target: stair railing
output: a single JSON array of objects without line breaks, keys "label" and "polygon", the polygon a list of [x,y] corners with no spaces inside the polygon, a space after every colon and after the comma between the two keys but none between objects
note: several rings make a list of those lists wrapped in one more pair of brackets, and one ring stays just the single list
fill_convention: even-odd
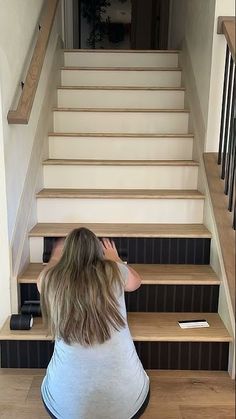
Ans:
[{"label": "stair railing", "polygon": [[21,83],[22,87],[22,91],[18,102],[16,110],[9,110],[7,118],[9,124],[28,124],[36,93],[46,52],[57,8],[58,0],[45,0],[43,8],[42,19],[39,26],[38,35],[29,67],[27,73],[25,81]]},{"label": "stair railing", "polygon": [[218,155],[218,165],[221,165],[221,179],[224,180],[224,191],[228,198],[228,210],[233,213],[233,227],[236,231],[236,87],[235,64],[235,18],[229,17],[219,17],[218,22],[218,34],[224,34],[226,39],[226,53],[225,68],[222,107],[221,118],[220,137]]}]

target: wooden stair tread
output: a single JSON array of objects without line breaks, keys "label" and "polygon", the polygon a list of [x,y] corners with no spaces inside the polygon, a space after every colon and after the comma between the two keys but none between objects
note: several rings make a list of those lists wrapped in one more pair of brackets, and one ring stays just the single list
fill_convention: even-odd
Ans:
[{"label": "wooden stair tread", "polygon": [[137,67],[133,66],[121,67],[120,66],[114,67],[107,67],[83,66],[63,66],[62,65],[61,70],[65,71],[69,70],[69,71],[73,70],[78,71],[174,71],[174,72],[178,71],[178,72],[182,71],[182,68],[178,67]]},{"label": "wooden stair tread", "polygon": [[167,109],[139,108],[113,108],[109,107],[105,108],[100,107],[92,108],[77,108],[71,107],[73,108],[65,107],[54,107],[51,111],[58,112],[84,112],[91,113],[89,112],[104,113],[156,113],[176,113],[180,114],[185,113],[190,113],[190,109]]},{"label": "wooden stair tread", "polygon": [[[131,264],[130,266],[134,268],[138,272],[142,278],[142,284],[146,285],[151,284],[155,285],[160,284],[167,285],[219,285],[220,281],[210,265],[179,265],[157,264]],[[45,266],[40,263],[30,263],[20,276],[18,278],[18,283],[28,283],[35,284],[39,275]]]},{"label": "wooden stair tread", "polygon": [[200,238],[211,238],[211,234],[205,226],[201,224],[129,224],[121,223],[117,224],[95,223],[37,223],[32,229],[29,234],[30,237],[64,237],[72,230],[81,227],[85,227],[91,230],[99,236],[108,237],[159,237]]},{"label": "wooden stair tread", "polygon": [[193,138],[195,134],[188,133],[190,134],[148,134],[144,133],[140,134],[139,133],[135,134],[129,133],[74,133],[62,132],[64,133],[58,132],[50,132],[49,131],[48,136],[57,137],[88,137],[86,138],[95,137],[101,137],[122,138],[154,138],[152,139],[161,138],[171,138],[169,139],[176,138]]},{"label": "wooden stair tread", "polygon": [[191,160],[160,160],[154,159],[140,160],[142,159],[136,160],[120,160],[84,159],[48,159],[42,162],[43,165],[95,165],[118,166],[199,166],[198,162]]},{"label": "wooden stair tread", "polygon": [[166,190],[130,189],[43,189],[36,194],[37,198],[88,198],[94,198],[131,199],[173,199],[204,199],[204,195],[200,192],[196,190]]},{"label": "wooden stair tread", "polygon": [[[132,337],[134,341],[154,341],[158,342],[162,341],[175,342],[231,342],[232,338],[229,334],[218,314],[214,313],[146,313],[140,312],[138,313],[128,313],[128,321]],[[51,340],[52,338],[43,325],[41,318],[35,318],[33,328],[28,331],[11,331],[9,327],[9,317],[0,331],[0,340]],[[206,319],[210,326],[209,328],[189,329],[181,329],[178,324],[178,320],[188,320],[191,319]]]},{"label": "wooden stair tread", "polygon": [[79,49],[75,49],[65,48],[63,51],[66,53],[72,53],[70,52],[77,53],[94,53],[92,54],[101,53],[106,53],[104,54],[111,53],[126,53],[130,54],[130,53],[134,54],[139,53],[144,53],[144,54],[148,53],[157,54],[171,54],[171,53],[175,54],[179,54],[182,50],[166,49],[167,50],[158,49],[152,50],[154,49],[94,49],[85,49],[87,48]]},{"label": "wooden stair tread", "polygon": [[57,90],[117,90],[146,91],[184,91],[187,89],[184,87],[158,87],[138,86],[90,86],[92,85],[86,86],[81,86],[75,85],[77,86],[58,86]]}]

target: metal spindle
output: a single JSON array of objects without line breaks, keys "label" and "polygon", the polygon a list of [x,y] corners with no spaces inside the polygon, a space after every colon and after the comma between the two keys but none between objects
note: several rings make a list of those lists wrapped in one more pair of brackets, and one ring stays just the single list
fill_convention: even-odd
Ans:
[{"label": "metal spindle", "polygon": [[231,107],[232,107],[233,89],[233,77],[234,65],[232,56],[231,55],[230,62],[229,79],[227,96],[226,111],[225,126],[223,144],[223,151],[222,164],[221,179],[225,179],[226,165],[226,161],[228,149],[228,141],[229,135]]},{"label": "metal spindle", "polygon": [[225,112],[226,108],[225,106],[227,90],[229,74],[229,60],[230,54],[228,45],[227,44],[226,53],[225,68],[224,81],[223,94],[222,107],[221,118],[220,137],[219,147],[218,158],[218,164],[221,164],[222,156],[222,148],[224,135],[225,125]]},{"label": "metal spindle", "polygon": [[229,211],[232,211],[234,194],[235,194],[235,181],[236,161],[236,120],[234,117],[233,125],[232,134],[233,132],[232,139],[232,159],[231,172],[229,188],[229,205],[228,207]]},{"label": "metal spindle", "polygon": [[228,151],[226,159],[226,164],[225,185],[225,189],[224,191],[226,195],[228,195],[230,179],[230,177],[232,174],[232,168],[234,156],[234,138],[235,134],[234,130],[234,126],[235,110],[236,112],[235,105],[236,94],[235,89],[235,71],[234,73],[233,94],[231,111],[230,124],[230,129],[229,140]]}]

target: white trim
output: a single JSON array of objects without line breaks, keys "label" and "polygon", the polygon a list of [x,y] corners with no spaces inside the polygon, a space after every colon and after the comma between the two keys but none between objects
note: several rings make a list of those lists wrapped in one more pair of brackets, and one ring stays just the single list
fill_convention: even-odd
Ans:
[{"label": "white trim", "polygon": [[[205,194],[204,224],[212,232],[211,249],[211,258],[210,263],[218,275],[221,281],[218,312],[230,334],[233,336],[235,342],[235,317],[230,296],[229,289],[222,256],[216,223],[215,221],[205,169],[203,159],[204,143],[206,132],[206,128],[200,107],[200,103],[197,90],[193,71],[192,70],[190,54],[187,48],[186,42],[184,42],[182,54],[180,56],[180,63],[183,69],[183,81],[187,90],[187,98],[188,104],[191,114],[191,125],[195,136],[194,149],[194,159],[198,160],[200,164],[199,169],[199,173],[198,190]],[[231,343],[229,351],[229,358],[228,371],[233,379],[235,376],[235,350],[234,343]]]}]

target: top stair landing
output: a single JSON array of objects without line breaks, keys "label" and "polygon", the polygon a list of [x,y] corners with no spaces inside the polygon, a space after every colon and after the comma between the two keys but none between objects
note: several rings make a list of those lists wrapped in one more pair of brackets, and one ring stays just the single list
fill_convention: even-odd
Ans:
[{"label": "top stair landing", "polygon": [[177,67],[179,59],[179,51],[169,50],[164,51],[162,50],[125,50],[88,50],[78,49],[80,50],[73,49],[73,50],[64,50],[65,66],[69,66],[75,67],[79,66],[98,67],[166,67]]}]

